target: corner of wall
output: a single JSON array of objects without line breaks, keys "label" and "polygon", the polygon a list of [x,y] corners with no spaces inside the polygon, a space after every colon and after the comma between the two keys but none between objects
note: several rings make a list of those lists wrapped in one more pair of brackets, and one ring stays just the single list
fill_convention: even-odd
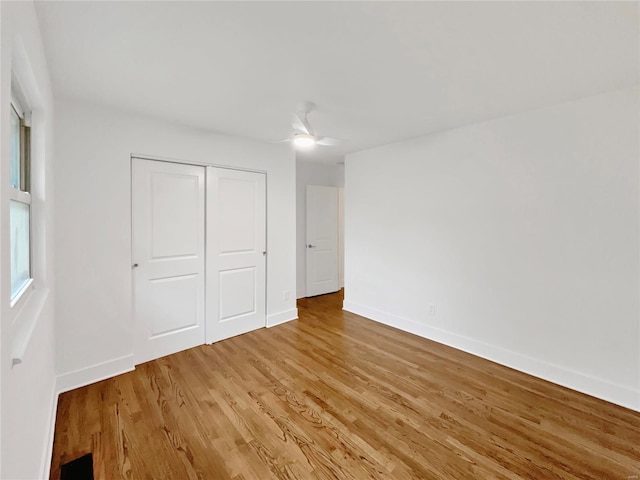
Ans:
[{"label": "corner of wall", "polygon": [[56,391],[58,395],[65,392],[88,385],[135,370],[134,361],[134,356],[131,354],[114,359],[62,374],[57,376],[56,387]]}]

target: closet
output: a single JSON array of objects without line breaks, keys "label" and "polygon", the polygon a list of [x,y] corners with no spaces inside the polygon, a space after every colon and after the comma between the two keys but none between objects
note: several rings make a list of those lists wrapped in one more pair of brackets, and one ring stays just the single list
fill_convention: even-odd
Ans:
[{"label": "closet", "polygon": [[134,331],[134,357],[137,364],[199,345],[217,341],[265,326],[266,290],[266,177],[264,173],[226,168],[169,162],[133,157],[132,162],[132,251]]}]

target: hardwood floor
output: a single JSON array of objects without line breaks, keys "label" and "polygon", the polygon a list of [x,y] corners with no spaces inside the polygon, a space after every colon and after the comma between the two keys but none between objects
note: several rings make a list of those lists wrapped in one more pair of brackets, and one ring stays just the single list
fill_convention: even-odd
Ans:
[{"label": "hardwood floor", "polygon": [[59,480],[59,464],[93,451],[96,480],[129,479],[490,479],[638,479],[640,475],[640,414],[538,379],[421,338],[385,326],[341,310],[341,294],[299,300],[300,319],[269,329],[263,329],[208,346],[202,346],[141,365],[133,372],[63,394],[59,401],[51,479]]}]

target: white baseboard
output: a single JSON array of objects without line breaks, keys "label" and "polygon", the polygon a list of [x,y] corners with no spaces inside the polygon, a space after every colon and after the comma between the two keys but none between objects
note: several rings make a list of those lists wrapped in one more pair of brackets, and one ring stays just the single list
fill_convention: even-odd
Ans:
[{"label": "white baseboard", "polygon": [[104,362],[74,371],[63,374],[57,377],[56,389],[59,394],[109,378],[134,370],[134,356],[132,354]]},{"label": "white baseboard", "polygon": [[296,297],[298,299],[307,297],[306,296],[306,288],[299,288],[298,290],[297,288]]},{"label": "white baseboard", "polygon": [[399,329],[475,355],[557,384],[636,411],[640,411],[640,392],[624,386],[611,383],[605,380],[574,371],[561,366],[530,357],[451,332],[385,312],[353,302],[345,300],[343,306],[343,310],[357,314],[373,320]]},{"label": "white baseboard", "polygon": [[297,307],[293,309],[289,310],[270,315],[267,316],[266,327],[269,328],[294,320],[298,319],[298,312]]},{"label": "white baseboard", "polygon": [[47,444],[44,451],[40,469],[43,479],[50,479],[50,470],[52,458],[52,454],[54,439],[58,400],[59,395],[56,389],[55,383],[51,396],[51,405],[49,415],[49,425],[47,439]]}]

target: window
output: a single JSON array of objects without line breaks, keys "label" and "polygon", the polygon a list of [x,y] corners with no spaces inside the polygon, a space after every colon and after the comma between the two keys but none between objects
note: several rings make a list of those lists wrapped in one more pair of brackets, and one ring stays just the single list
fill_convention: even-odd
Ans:
[{"label": "window", "polygon": [[30,183],[30,128],[28,124],[29,117],[23,97],[14,83],[12,89],[12,99],[10,111],[10,233],[11,285],[11,297],[12,303],[17,300],[30,284],[32,276],[31,267],[31,206]]}]

